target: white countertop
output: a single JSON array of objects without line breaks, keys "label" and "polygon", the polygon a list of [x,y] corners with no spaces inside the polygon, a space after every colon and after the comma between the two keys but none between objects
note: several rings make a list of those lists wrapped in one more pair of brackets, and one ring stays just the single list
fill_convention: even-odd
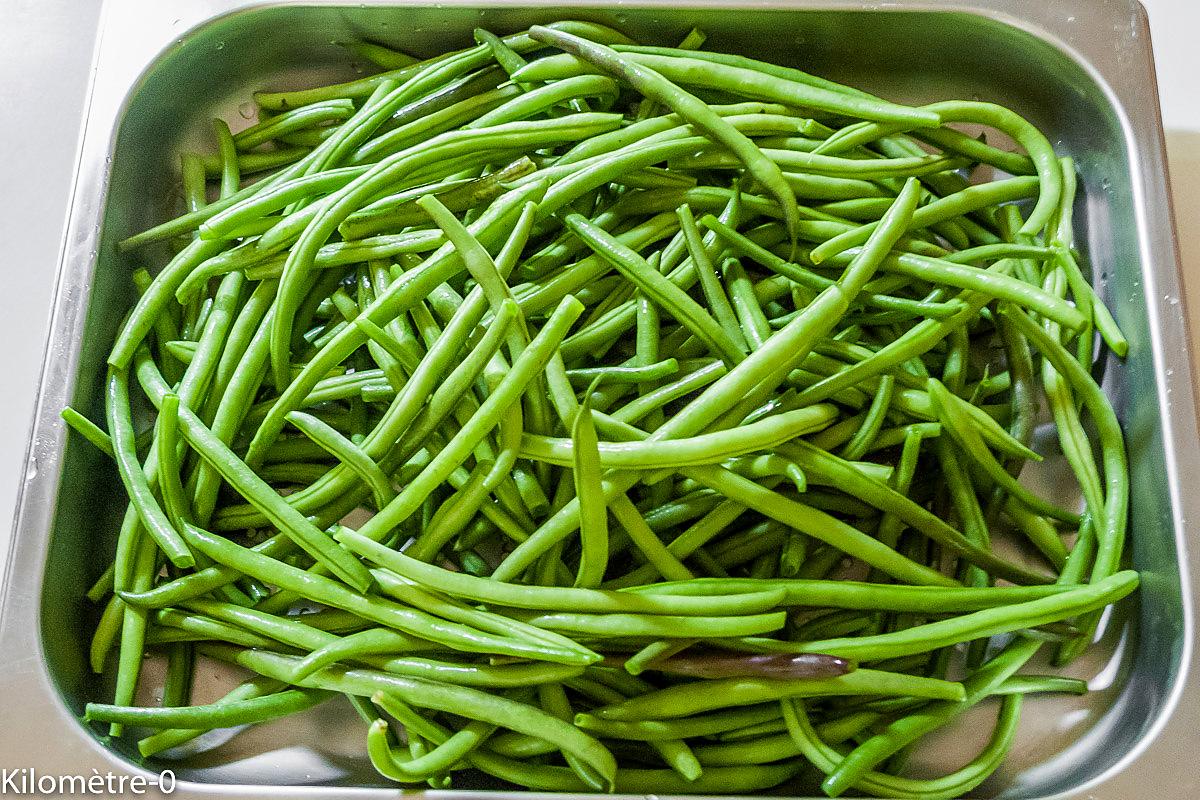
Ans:
[{"label": "white countertop", "polygon": [[[0,0],[0,148],[5,166],[0,191],[0,236],[5,259],[0,271],[0,374],[4,377],[0,398],[0,577],[7,554],[15,498],[24,468],[24,455],[42,357],[53,282],[69,199],[83,104],[94,43],[99,3],[95,0]],[[1194,315],[1200,313],[1200,226],[1193,224],[1200,215],[1200,88],[1200,2],[1196,0],[1142,0],[1149,11],[1161,94],[1188,299]],[[1194,340],[1200,339],[1200,323],[1192,322]]]}]

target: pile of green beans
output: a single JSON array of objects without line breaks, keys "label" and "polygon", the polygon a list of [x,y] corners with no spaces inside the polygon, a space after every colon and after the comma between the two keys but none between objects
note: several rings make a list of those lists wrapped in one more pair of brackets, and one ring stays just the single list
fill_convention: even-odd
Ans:
[{"label": "pile of green beans", "polygon": [[[1101,610],[1135,590],[1138,574],[1122,569],[1129,491],[1122,428],[1093,374],[1105,349],[1121,357],[1128,344],[1087,278],[1074,241],[1075,169],[1034,126],[1007,108],[975,100],[908,107],[790,68],[715,50],[694,30],[676,47],[646,47],[607,27],[570,20],[502,37],[480,29],[472,46],[422,61],[370,42],[352,48],[383,71],[347,83],[256,95],[260,121],[236,133],[217,120],[215,155],[182,155],[183,213],[121,242],[121,251],[158,268],[133,272],[139,294],[108,355],[103,426],[68,408],[64,422],[111,458],[129,497],[111,563],[88,593],[98,613],[89,663],[110,677],[111,703],[88,703],[85,717],[113,737],[134,734],[142,756],[180,757],[203,731],[259,723],[347,697],[364,719],[364,753],[386,779],[446,788],[466,769],[533,790],[746,793],[786,784],[907,798],[957,798],[986,780],[1012,747],[1025,694],[1087,691],[1080,681],[1019,672],[1043,647],[1062,666],[1095,641]],[[982,702],[999,708],[991,741],[975,760],[938,780],[905,776],[904,752]],[[1023,468],[1056,448],[1083,498],[1069,507],[1022,481]],[[246,681],[215,702],[191,706],[193,675],[210,658],[246,669]],[[981,127],[1018,147],[1012,152],[958,131],[958,123]],[[142,673],[148,653],[167,659],[161,687]]]}]

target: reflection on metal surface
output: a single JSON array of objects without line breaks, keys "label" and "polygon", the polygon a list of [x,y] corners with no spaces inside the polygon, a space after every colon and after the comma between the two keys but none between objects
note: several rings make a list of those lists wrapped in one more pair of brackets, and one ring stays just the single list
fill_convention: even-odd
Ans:
[{"label": "reflection on metal surface", "polygon": [[[799,65],[903,101],[972,96],[997,100],[1029,116],[1079,163],[1083,194],[1077,214],[1081,244],[1132,346],[1128,361],[1104,364],[1104,380],[1126,428],[1133,478],[1132,563],[1144,574],[1140,597],[1112,619],[1093,660],[1072,667],[1098,690],[1086,699],[1054,697],[1031,699],[1013,757],[977,794],[1019,797],[1188,798],[1200,796],[1200,777],[1177,768],[1194,759],[1192,737],[1200,719],[1200,691],[1184,692],[1192,673],[1190,554],[1184,542],[1184,520],[1198,518],[1200,496],[1183,484],[1200,473],[1188,340],[1177,302],[1180,286],[1167,203],[1161,136],[1144,21],[1135,3],[1118,0],[979,0],[929,0],[884,4],[850,0],[762,0],[749,9],[730,0],[649,1],[611,8],[572,2],[461,2],[393,7],[380,3],[255,6],[243,0],[110,0],[106,11],[29,459],[36,470],[25,483],[0,620],[0,702],[17,725],[0,726],[0,751],[16,763],[46,772],[139,768],[76,722],[84,700],[104,692],[83,661],[94,611],[80,596],[110,551],[123,496],[105,458],[87,446],[66,446],[58,411],[66,401],[98,418],[104,356],[131,293],[127,277],[135,261],[117,256],[112,243],[161,219],[174,194],[177,154],[185,146],[210,150],[208,119],[217,114],[245,127],[247,91],[264,86],[289,88],[352,73],[333,41],[365,35],[427,54],[470,42],[471,29],[480,24],[504,32],[565,15],[597,19],[649,40],[673,41],[695,24],[707,30],[714,48],[758,53],[770,41],[773,60]],[[346,703],[336,699],[299,717],[258,727],[179,767],[179,797],[364,797],[354,786],[383,786],[362,757],[363,730]],[[970,756],[970,721],[933,737],[913,768],[931,772]],[[227,667],[205,663],[198,702],[237,679]],[[492,792],[490,798],[516,798],[523,793]],[[1129,635],[1122,614],[1137,621]],[[395,797],[394,787],[371,796]]]},{"label": "reflection on metal surface", "polygon": [[[1128,632],[1123,629],[1119,640],[1113,652],[1112,657],[1107,665],[1090,679],[1088,683],[1089,691],[1101,691],[1115,686],[1120,676],[1121,666],[1123,662],[1128,641]],[[1107,609],[1101,621],[1101,631],[1106,630],[1111,620],[1111,612]]]}]

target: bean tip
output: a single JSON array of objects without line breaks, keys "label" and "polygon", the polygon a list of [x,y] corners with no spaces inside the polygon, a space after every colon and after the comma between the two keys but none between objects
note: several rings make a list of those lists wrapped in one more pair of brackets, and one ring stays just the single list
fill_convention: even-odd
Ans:
[{"label": "bean tip", "polygon": [[184,553],[180,554],[174,555],[169,559],[174,566],[180,569],[190,569],[194,568],[196,562],[193,556],[189,553]]}]

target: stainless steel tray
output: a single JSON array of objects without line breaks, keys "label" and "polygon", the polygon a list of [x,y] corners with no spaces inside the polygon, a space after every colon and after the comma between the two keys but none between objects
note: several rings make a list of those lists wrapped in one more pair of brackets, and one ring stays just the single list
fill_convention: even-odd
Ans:
[{"label": "stainless steel tray", "polygon": [[[1105,382],[1127,431],[1133,479],[1131,557],[1144,578],[1132,626],[1109,625],[1118,657],[1090,676],[1100,702],[1087,706],[1043,699],[1032,702],[1017,747],[1003,770],[979,791],[982,796],[1181,799],[1200,796],[1193,741],[1200,724],[1200,688],[1195,679],[1191,573],[1197,562],[1185,544],[1186,522],[1200,518],[1200,494],[1186,484],[1200,473],[1200,444],[1148,31],[1143,10],[1132,0],[922,0],[876,3],[859,0],[687,0],[600,4],[565,0],[458,0],[434,4],[258,5],[241,0],[108,0],[104,15],[70,220],[62,255],[47,353],[0,611],[0,768],[33,768],[39,775],[135,772],[144,769],[87,730],[77,718],[85,700],[101,690],[84,662],[95,611],[80,596],[108,558],[123,496],[112,468],[88,445],[68,445],[57,413],[67,401],[99,418],[104,356],[129,298],[128,275],[137,260],[115,255],[114,241],[160,220],[174,190],[177,154],[184,145],[202,143],[214,113],[235,121],[249,90],[264,86],[298,86],[345,71],[345,53],[331,43],[363,34],[428,54],[467,43],[475,25],[505,31],[564,16],[597,19],[645,39],[670,41],[697,24],[722,48],[761,53],[907,101],[976,96],[1013,106],[1049,133],[1058,147],[1078,160],[1084,193],[1075,217],[1097,277],[1131,343],[1129,358],[1105,365]],[[361,760],[362,732],[342,736],[346,721],[324,713],[246,733],[216,759],[179,765],[177,797],[395,797]],[[960,730],[941,740],[940,757],[968,738]],[[467,797],[474,792],[430,792],[429,797]]]}]

